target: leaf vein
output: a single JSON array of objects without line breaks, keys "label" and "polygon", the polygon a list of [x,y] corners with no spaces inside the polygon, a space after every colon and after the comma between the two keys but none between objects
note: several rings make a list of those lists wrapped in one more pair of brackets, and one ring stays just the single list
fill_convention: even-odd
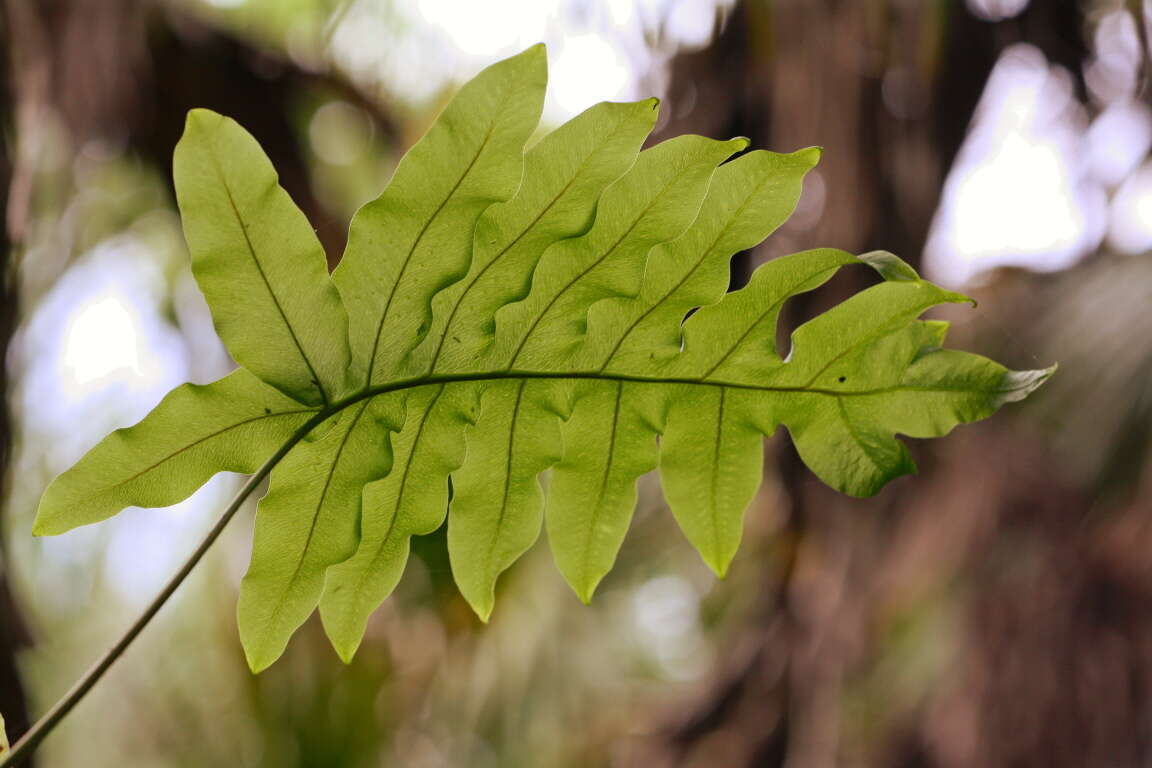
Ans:
[{"label": "leaf vein", "polygon": [[424,223],[404,258],[379,319],[374,337],[372,351],[368,364],[367,383],[371,384],[383,329],[401,281],[417,249],[433,223],[456,193],[483,153],[493,133],[497,119],[493,119],[490,123],[483,139],[464,171],[432,214]]},{"label": "leaf vein", "polygon": [[768,179],[763,182],[752,192],[745,199],[739,208],[696,262],[680,281],[655,302],[639,317],[632,322],[618,340],[601,367],[602,371],[610,364],[626,340],[644,320],[660,307],[686,283],[704,264],[712,254],[722,239],[731,229],[755,196],[772,181]]},{"label": "leaf vein", "polygon": [[[773,302],[762,312],[755,319],[728,350],[724,352],[720,359],[706,371],[702,378],[708,378],[722,365],[742,346],[749,336],[763,320],[766,317],[781,307],[783,302],[794,295],[794,290],[789,290]],[[825,272],[835,271],[839,267],[824,267],[800,281],[801,285],[816,278]]]},{"label": "leaf vein", "polygon": [[612,425],[609,436],[608,450],[597,498],[592,510],[592,517],[586,531],[584,546],[580,562],[582,575],[586,579],[587,577],[592,540],[603,508],[603,501],[611,473],[612,465],[615,455],[623,386],[623,382],[616,382],[617,388],[613,411]]},{"label": "leaf vein", "polygon": [[563,295],[586,276],[612,254],[664,195],[670,187],[691,170],[694,170],[694,166],[687,166],[664,184],[659,193],[654,196],[629,226],[612,244],[607,250],[560,289],[548,302],[529,326],[512,356],[509,368],[514,365],[535,330]]},{"label": "leaf vein", "polygon": [[375,568],[376,564],[388,543],[396,526],[410,474],[413,461],[431,413],[447,386],[441,384],[438,390],[424,409],[410,450],[400,477],[400,483],[396,496],[396,508],[382,537],[378,546],[371,556],[369,568],[363,570],[353,591],[353,595],[358,595],[369,575]]},{"label": "leaf vein", "polygon": [[269,623],[275,623],[288,596],[294,588],[298,580],[304,564],[308,557],[311,542],[315,534],[316,527],[330,489],[332,479],[343,455],[344,450],[362,415],[366,412],[369,401],[364,401],[358,412],[354,415],[353,419],[335,451],[322,488],[313,512],[308,531],[292,574],[280,595],[268,619]]},{"label": "leaf vein", "polygon": [[312,380],[319,391],[324,406],[329,406],[329,397],[311,361],[305,352],[293,326],[289,320],[279,298],[276,294],[264,269],[248,231],[248,226],[235,201],[230,184],[219,163],[219,159],[214,151],[209,153],[218,177],[226,194],[231,212],[240,226],[246,247],[276,309],[287,329],[294,345],[309,371]]},{"label": "leaf vein", "polygon": [[718,476],[721,465],[720,461],[723,435],[725,408],[725,402],[727,389],[721,387],[717,418],[717,429],[715,435],[712,468],[710,476],[711,484],[711,503],[710,515],[712,519],[712,535],[714,546],[714,556],[718,557],[721,550],[719,534],[719,523],[717,511],[719,506],[718,487]]},{"label": "leaf vein", "polygon": [[[479,271],[467,285],[454,305],[445,324],[445,332],[441,337],[428,370],[434,370],[446,341],[449,337],[452,323],[465,298],[480,279],[509,251],[535,227],[577,180],[591,158],[596,152],[592,151],[581,162],[573,176],[565,185],[547,204],[525,229],[524,229],[507,245],[486,264]],[[605,141],[596,147],[598,148],[609,142]],[[611,134],[614,139],[619,130]]]},{"label": "leaf vein", "polygon": [[270,414],[262,414],[230,425],[197,439],[165,456],[131,476],[106,488],[105,491],[120,487],[135,480],[182,453],[204,442],[234,429],[259,420],[308,413],[321,413],[315,409],[300,409]]},{"label": "leaf vein", "polygon": [[849,433],[860,447],[862,452],[877,469],[883,471],[883,464],[875,457],[871,448],[863,439],[860,435],[846,410],[842,399],[837,398],[836,401],[841,419]]},{"label": "leaf vein", "polygon": [[485,568],[489,573],[492,568],[492,559],[499,536],[506,514],[510,492],[512,467],[515,455],[514,451],[516,428],[523,392],[527,382],[526,380],[519,383],[510,421],[508,446],[505,471],[503,475],[503,489],[499,515],[493,528],[493,534],[485,560]]}]

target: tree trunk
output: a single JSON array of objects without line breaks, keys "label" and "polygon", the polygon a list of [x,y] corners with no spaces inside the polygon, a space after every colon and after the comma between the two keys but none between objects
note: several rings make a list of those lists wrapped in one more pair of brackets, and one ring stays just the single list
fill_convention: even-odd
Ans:
[{"label": "tree trunk", "polygon": [[[9,737],[15,740],[29,727],[27,703],[17,664],[18,652],[29,640],[25,624],[9,588],[3,542],[3,514],[5,507],[10,454],[13,441],[11,415],[8,404],[9,374],[6,362],[8,348],[14,333],[18,314],[19,300],[15,246],[5,223],[0,228],[0,713],[4,717]],[[9,58],[0,55],[0,214],[8,211],[8,192],[12,175],[14,137],[13,133],[14,99],[12,95]],[[6,6],[0,3],[0,40],[7,42],[11,30]],[[6,44],[2,50],[10,50]]]},{"label": "tree trunk", "polygon": [[[92,140],[123,148],[156,168],[164,179],[170,178],[172,152],[184,128],[185,115],[191,108],[208,107],[234,118],[257,138],[278,172],[281,183],[313,223],[333,265],[342,252],[347,228],[315,197],[310,182],[307,151],[300,145],[294,119],[302,94],[326,91],[363,109],[385,139],[396,140],[395,126],[382,106],[335,72],[309,70],[278,54],[262,50],[167,4],[151,0],[40,0],[34,4],[15,2],[16,88],[21,110],[29,118],[24,130],[38,131],[36,121],[48,114],[59,119],[76,149]],[[33,157],[16,168],[11,222],[19,230],[26,225],[32,196]]]},{"label": "tree trunk", "polygon": [[[1149,543],[1152,525],[1135,512],[1148,497],[1148,477],[1103,509],[1092,500],[1099,490],[1055,469],[1061,461],[1040,433],[1031,406],[1007,408],[988,423],[962,428],[942,442],[914,446],[922,473],[892,484],[873,500],[850,500],[820,485],[788,448],[774,459],[787,489],[786,556],[767,567],[762,607],[729,645],[735,648],[694,704],[633,755],[637,766],[887,766],[1097,768],[1147,764],[1152,726],[1152,621],[1148,569],[1136,543]],[[808,247],[833,246],[861,252],[882,247],[918,264],[942,187],[992,67],[1007,44],[1026,40],[1069,69],[1083,95],[1082,63],[1087,59],[1083,10],[1075,0],[1035,1],[1017,18],[995,24],[978,20],[959,2],[843,2],[836,0],[777,0],[739,4],[711,47],[674,61],[669,107],[690,102],[696,106],[664,127],[666,134],[749,135],[754,145],[787,152],[814,143],[827,149],[795,216],[768,244],[736,265],[734,283],[744,281],[752,262]],[[1050,279],[1009,273],[981,309],[984,335],[1004,339],[994,328],[1031,329],[1051,303]],[[819,293],[790,300],[781,323],[791,328],[869,283],[871,276],[849,271]],[[1043,335],[1019,330],[1014,340],[1024,348],[1043,349]],[[995,350],[981,339],[981,352],[1020,359],[1020,349]]]}]

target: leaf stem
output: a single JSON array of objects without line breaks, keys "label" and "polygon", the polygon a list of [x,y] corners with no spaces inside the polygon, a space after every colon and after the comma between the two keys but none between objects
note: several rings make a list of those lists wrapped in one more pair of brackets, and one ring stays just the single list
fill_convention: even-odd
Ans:
[{"label": "leaf stem", "polygon": [[313,429],[333,414],[331,408],[319,412],[294,432],[239,490],[221,516],[183,565],[137,619],[112,647],[106,651],[56,704],[31,727],[12,747],[10,752],[0,755],[0,768],[14,768],[20,760],[28,757],[96,684],[169,600],[214,543],[243,504],[291,449]]}]

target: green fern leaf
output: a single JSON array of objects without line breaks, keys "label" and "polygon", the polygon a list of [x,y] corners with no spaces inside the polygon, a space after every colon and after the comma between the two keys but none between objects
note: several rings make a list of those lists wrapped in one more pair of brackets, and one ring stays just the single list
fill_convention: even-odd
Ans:
[{"label": "green fern leaf", "polygon": [[398,583],[407,560],[410,536],[430,533],[440,527],[447,513],[448,497],[447,476],[462,465],[465,442],[459,438],[466,425],[474,423],[479,408],[478,389],[443,384],[414,390],[407,402],[412,415],[392,441],[393,472],[364,487],[360,542],[354,556],[329,569],[320,606],[322,621],[337,651],[345,661],[350,661],[359,645],[370,616]]},{"label": "green fern leaf", "polygon": [[236,361],[273,386],[306,405],[326,405],[347,393],[349,359],[346,312],[328,276],[324,252],[307,220],[278,185],[275,171],[255,140],[232,120],[199,108],[189,113],[184,136],[174,155],[175,184],[196,280],[211,305],[215,326]]},{"label": "green fern leaf", "polygon": [[315,609],[322,593],[326,569],[350,558],[358,547],[361,497],[365,485],[389,474],[392,462],[388,433],[403,423],[403,399],[385,396],[358,402],[333,417],[333,426],[314,440],[302,441],[271,473],[269,494],[261,501],[254,536],[251,565],[241,585],[238,609],[240,634],[252,669],[259,671],[278,659],[292,634]]},{"label": "green fern leaf", "polygon": [[186,384],[176,388],[138,425],[113,432],[49,485],[41,501],[33,532],[37,535],[56,535],[83,525],[99,522],[130,506],[165,507],[183,500],[219,471],[251,473],[319,411],[296,402],[261,381],[242,368],[209,385]]},{"label": "green fern leaf", "polygon": [[475,220],[491,205],[515,194],[522,177],[522,147],[535,128],[542,108],[546,83],[544,48],[540,45],[490,67],[464,86],[426,135],[405,155],[385,193],[359,210],[351,225],[348,249],[333,276],[351,316],[352,347],[358,363],[367,368],[367,384],[383,383],[396,374],[408,353],[427,333],[430,304],[435,294],[468,273]]},{"label": "green fern leaf", "polygon": [[[723,576],[739,546],[743,513],[760,484],[763,437],[785,426],[802,458],[822,480],[848,494],[866,496],[915,467],[898,435],[935,438],[1031,393],[1052,371],[1014,372],[977,355],[942,348],[947,324],[919,319],[931,306],[968,300],[931,284],[891,254],[815,250],[780,258],[759,267],[746,287],[728,294],[729,260],[771,234],[791,213],[820,150],[744,153],[748,141],[683,136],[640,150],[656,119],[656,100],[595,106],[523,151],[540,113],[546,77],[542,46],[491,66],[466,85],[402,162],[384,193],[356,214],[343,260],[330,278],[314,236],[253,139],[229,119],[196,109],[177,150],[175,178],[194,268],[222,338],[242,369],[210,385],[178,387],[138,425],[112,434],[48,487],[34,530],[49,535],[107,518],[125,506],[163,506],[182,500],[216,471],[254,472],[269,456],[282,456],[258,509],[252,561],[238,600],[241,638],[253,670],[269,666],[316,606],[339,656],[352,659],[372,613],[401,579],[411,536],[432,532],[447,519],[449,553],[457,585],[483,620],[493,609],[498,578],[546,531],[558,568],[580,598],[587,601],[612,566],[630,523],[641,475],[658,468],[672,514],[710,568]],[[785,355],[776,348],[777,319],[784,302],[855,264],[873,268],[882,281],[797,328]]]}]

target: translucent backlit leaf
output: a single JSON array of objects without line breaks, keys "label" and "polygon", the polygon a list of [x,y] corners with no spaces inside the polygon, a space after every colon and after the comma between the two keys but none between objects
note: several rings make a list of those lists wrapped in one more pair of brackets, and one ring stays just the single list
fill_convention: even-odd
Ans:
[{"label": "translucent backlit leaf", "polygon": [[[866,496],[915,467],[900,436],[937,437],[1029,394],[1052,370],[1014,372],[978,355],[943,348],[946,323],[920,319],[928,308],[968,300],[934,285],[891,254],[816,249],[769,261],[740,290],[728,292],[730,259],[769,236],[791,213],[820,150],[745,152],[747,140],[681,136],[640,151],[656,119],[656,100],[595,106],[524,151],[540,113],[546,79],[544,49],[539,45],[487,69],[465,86],[402,163],[384,193],[356,214],[344,258],[330,279],[315,237],[253,139],[229,119],[197,109],[177,150],[176,184],[194,269],[224,341],[242,369],[208,386],[183,385],[138,425],[112,434],[51,485],[41,504],[35,532],[49,535],[106,518],[126,506],[163,506],[181,500],[218,470],[252,472],[271,455],[285,451],[258,510],[252,564],[243,582],[239,610],[241,636],[252,669],[264,669],[282,653],[292,633],[318,605],[325,628],[342,659],[352,659],[372,613],[401,579],[412,536],[432,532],[447,519],[449,556],[459,590],[484,620],[494,608],[498,578],[546,531],[558,568],[580,598],[588,601],[616,558],[637,502],[637,479],[658,468],[667,501],[683,532],[713,570],[724,575],[740,544],[743,513],[760,486],[764,437],[784,426],[803,460],[824,482],[848,494]],[[818,287],[843,268],[874,269],[881,281],[795,329],[786,350],[777,349],[777,320],[787,299]]]}]

